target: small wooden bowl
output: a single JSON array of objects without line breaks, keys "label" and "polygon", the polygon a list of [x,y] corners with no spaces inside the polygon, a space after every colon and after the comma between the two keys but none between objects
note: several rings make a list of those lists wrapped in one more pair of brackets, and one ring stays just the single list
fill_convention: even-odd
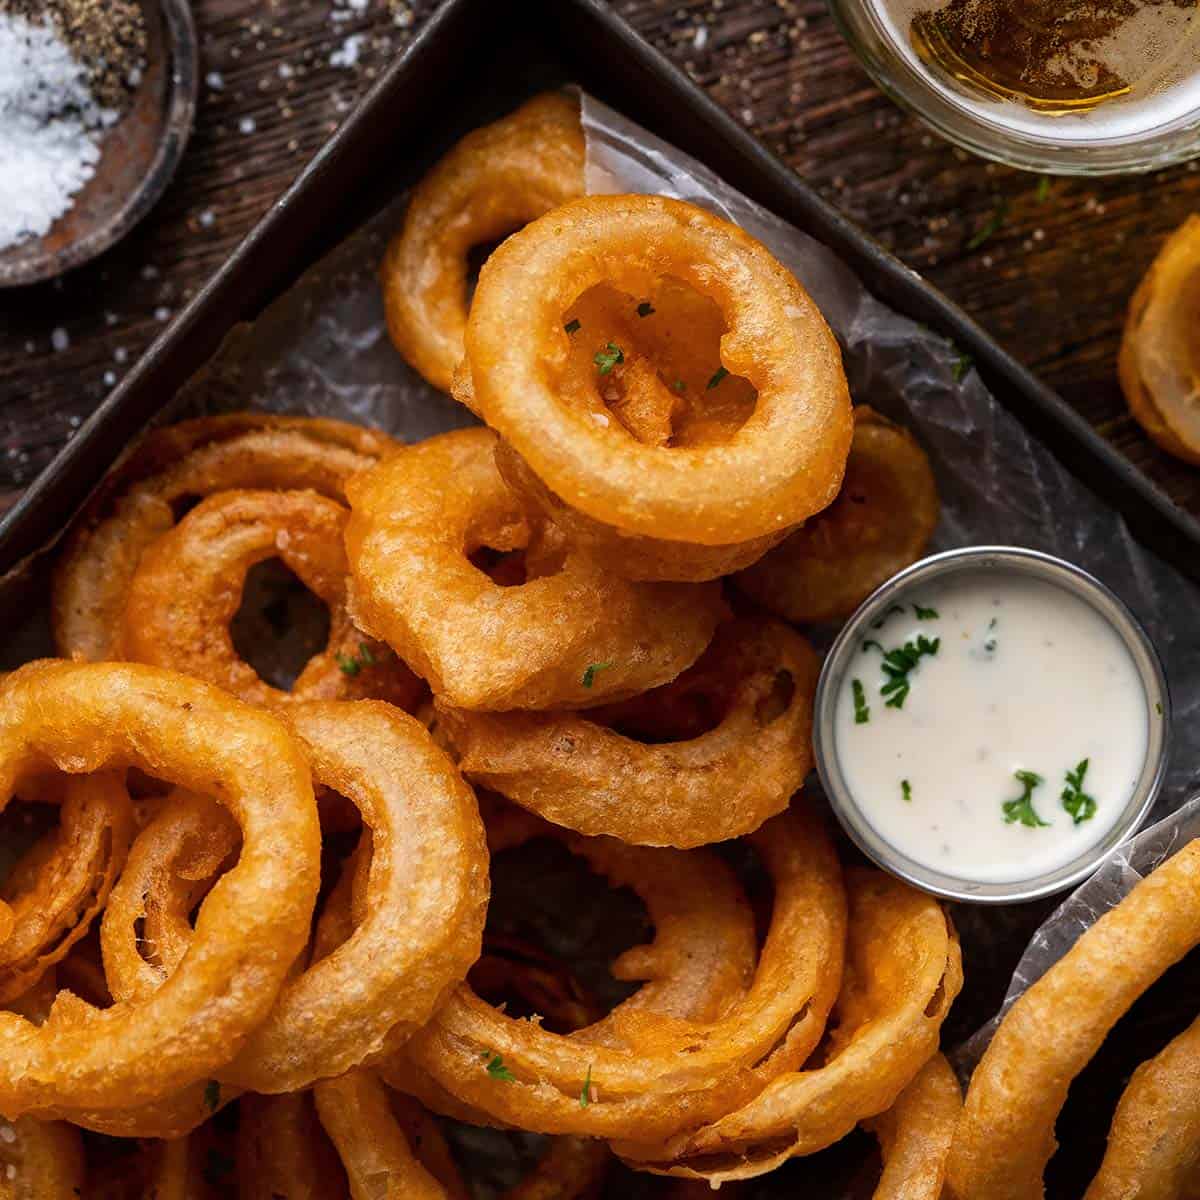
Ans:
[{"label": "small wooden bowl", "polygon": [[118,123],[105,133],[94,175],[75,196],[73,205],[42,238],[32,238],[0,251],[0,287],[16,287],[52,278],[97,256],[123,236],[145,216],[162,195],[177,168],[190,135],[196,110],[199,65],[196,33],[189,0],[140,0],[147,28],[146,67],[130,107]]}]

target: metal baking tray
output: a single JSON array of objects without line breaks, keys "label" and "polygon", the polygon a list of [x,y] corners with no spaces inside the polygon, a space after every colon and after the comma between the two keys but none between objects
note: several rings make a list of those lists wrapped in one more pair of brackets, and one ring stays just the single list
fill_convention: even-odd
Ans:
[{"label": "metal baking tray", "polygon": [[1065,466],[1122,513],[1137,539],[1200,582],[1200,524],[1170,501],[1054,393],[1040,383],[959,309],[800,181],[791,169],[746,132],[600,0],[448,0],[240,246],[0,522],[0,578],[51,544],[105,473],[188,378],[210,358],[234,323],[252,318],[326,251],[343,239],[388,198],[412,182],[461,134],[512,106],[538,88],[572,81],[705,163],[735,187],[834,249],[883,302],[952,339],[972,358],[988,387]]}]

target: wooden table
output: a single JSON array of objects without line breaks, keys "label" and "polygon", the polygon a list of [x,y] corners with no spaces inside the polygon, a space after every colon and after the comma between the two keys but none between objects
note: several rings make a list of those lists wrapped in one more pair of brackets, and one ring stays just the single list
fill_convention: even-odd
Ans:
[{"label": "wooden table", "polygon": [[[820,0],[613,0],[620,13],[823,193],[959,303],[1064,396],[1180,503],[1200,516],[1200,471],[1175,462],[1152,446],[1127,415],[1113,370],[1125,302],[1164,236],[1200,205],[1200,177],[1194,164],[1147,177],[1092,182],[1055,179],[1046,194],[1036,177],[976,160],[946,144],[882,96],[851,57]],[[371,79],[436,6],[435,0],[368,0],[362,12],[349,0],[195,0],[205,78],[196,129],[178,178],[152,216],[108,256],[58,282],[0,295],[0,510],[6,507],[128,368],[170,315],[197,290],[344,116]],[[967,246],[1003,203],[1006,213],[996,232],[974,250]],[[337,66],[348,38],[365,34],[355,66]]]}]

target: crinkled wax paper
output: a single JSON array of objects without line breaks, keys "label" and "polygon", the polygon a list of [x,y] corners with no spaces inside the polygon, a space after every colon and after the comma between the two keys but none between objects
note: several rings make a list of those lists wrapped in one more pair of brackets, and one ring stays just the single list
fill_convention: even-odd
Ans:
[{"label": "crinkled wax paper", "polygon": [[[994,400],[951,343],[876,301],[830,250],[743,197],[704,167],[585,95],[589,190],[655,192],[684,198],[725,215],[765,242],[810,290],[841,340],[855,401],[868,402],[915,432],[932,457],[944,505],[936,548],[988,542],[1029,546],[1076,561],[1111,586],[1144,623],[1165,661],[1174,703],[1174,759],[1154,816],[1158,820],[1179,808],[1200,785],[1196,754],[1200,736],[1200,605],[1195,587],[1133,541],[1121,517],[1071,475]],[[411,440],[472,421],[467,411],[428,387],[401,359],[387,340],[376,272],[387,239],[398,225],[405,198],[399,198],[309,272],[252,324],[236,328],[210,366],[181,394],[164,419],[240,406],[326,415],[372,424]],[[966,1037],[1019,992],[1046,969],[1096,916],[1114,903],[1168,848],[1200,831],[1200,810],[1194,803],[1118,852],[1104,870],[1049,916],[1054,902],[997,909],[956,906],[954,916],[964,942],[968,984],[946,1029],[952,1042]],[[9,665],[48,650],[44,614],[8,642],[3,659]],[[824,1172],[823,1194],[833,1198],[864,1187],[857,1170],[833,1163]],[[988,1034],[986,1028],[961,1051],[959,1064],[970,1064]],[[752,1188],[753,1195],[779,1194],[779,1183]]]}]

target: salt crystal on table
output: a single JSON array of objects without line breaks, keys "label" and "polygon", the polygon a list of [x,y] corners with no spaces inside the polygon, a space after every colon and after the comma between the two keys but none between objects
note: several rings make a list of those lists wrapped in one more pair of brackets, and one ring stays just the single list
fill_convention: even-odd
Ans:
[{"label": "salt crystal on table", "polygon": [[116,120],[116,114],[97,105],[87,85],[87,74],[53,26],[36,24],[17,14],[0,11],[0,249],[47,233],[57,219],[70,209],[74,196],[92,176],[100,155],[99,142],[103,129]]}]

